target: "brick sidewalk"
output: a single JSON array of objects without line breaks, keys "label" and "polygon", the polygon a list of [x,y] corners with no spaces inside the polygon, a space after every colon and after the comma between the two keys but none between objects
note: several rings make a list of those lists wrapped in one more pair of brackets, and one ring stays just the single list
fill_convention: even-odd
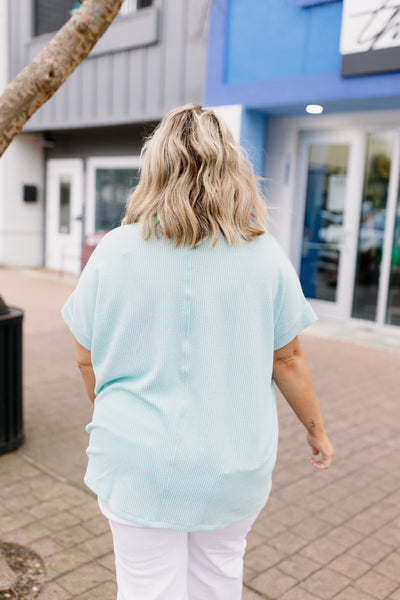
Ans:
[{"label": "brick sidewalk", "polygon": [[[313,471],[307,460],[308,452],[304,430],[282,398],[278,397],[280,421],[280,443],[271,496],[249,535],[245,561],[245,589],[242,600],[280,600],[400,600],[400,475],[398,455],[400,448],[399,391],[400,385],[400,357],[398,353],[312,336],[312,327],[302,337],[302,343],[313,375],[326,425],[336,452],[333,466],[326,472]],[[0,537],[2,541],[19,543],[33,549],[45,559],[48,580],[38,600],[91,600],[116,598],[111,536],[106,521],[98,509],[96,500],[82,482],[86,461],[87,436],[84,427],[90,420],[91,406],[86,396],[75,360],[73,340],[60,315],[60,309],[74,286],[73,282],[36,271],[0,269],[0,291],[7,303],[24,308],[24,401],[26,442],[17,452],[0,456]]]}]

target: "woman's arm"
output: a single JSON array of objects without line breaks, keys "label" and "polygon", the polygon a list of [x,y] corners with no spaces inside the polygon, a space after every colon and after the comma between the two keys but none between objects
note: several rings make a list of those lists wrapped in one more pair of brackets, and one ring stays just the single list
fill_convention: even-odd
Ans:
[{"label": "woman's arm", "polygon": [[95,386],[95,377],[91,360],[91,352],[83,346],[75,339],[76,345],[76,355],[77,361],[83,380],[86,391],[89,398],[93,404],[96,397],[94,392]]},{"label": "woman's arm", "polygon": [[310,372],[297,337],[290,342],[290,343],[274,352],[273,377],[276,384],[299,419],[307,429],[307,440],[312,449],[314,456],[321,454],[319,461],[312,457],[308,458],[316,469],[325,469],[330,466],[334,452],[329,440],[325,432],[323,422]]}]

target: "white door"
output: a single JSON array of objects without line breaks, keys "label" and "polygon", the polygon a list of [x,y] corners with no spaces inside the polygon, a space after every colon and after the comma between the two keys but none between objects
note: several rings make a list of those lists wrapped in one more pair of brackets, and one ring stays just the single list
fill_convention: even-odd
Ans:
[{"label": "white door", "polygon": [[342,319],[350,316],[357,248],[357,240],[364,165],[365,137],[361,132],[313,132],[302,134],[300,138],[298,178],[295,217],[298,221],[296,246],[297,250],[296,262],[304,293],[321,317]]},{"label": "white door", "polygon": [[47,162],[46,225],[46,267],[63,272],[79,274],[81,270],[82,218],[83,202],[83,161],[79,159],[52,159]]}]

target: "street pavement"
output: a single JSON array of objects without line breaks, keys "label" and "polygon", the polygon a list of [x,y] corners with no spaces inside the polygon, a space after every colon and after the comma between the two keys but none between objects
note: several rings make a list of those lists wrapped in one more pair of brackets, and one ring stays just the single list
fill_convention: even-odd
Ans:
[{"label": "street pavement", "polygon": [[[395,336],[389,345],[382,344],[376,334],[366,342],[356,329],[340,337],[340,326],[333,329],[316,323],[300,336],[314,380],[327,431],[335,448],[334,462],[328,471],[314,471],[307,459],[310,454],[304,430],[281,395],[277,395],[280,424],[279,450],[270,499],[250,531],[246,550],[243,600],[400,600],[400,355]],[[7,304],[24,308],[24,416],[26,441],[18,451],[0,456],[0,541],[20,544],[38,553],[46,563],[46,583],[39,595],[38,600],[111,600],[116,597],[112,540],[106,519],[100,514],[95,497],[83,484],[88,437],[84,427],[91,419],[92,406],[86,396],[76,362],[73,339],[60,314],[60,309],[75,286],[76,279],[41,269],[28,270],[0,268],[0,292]]]}]

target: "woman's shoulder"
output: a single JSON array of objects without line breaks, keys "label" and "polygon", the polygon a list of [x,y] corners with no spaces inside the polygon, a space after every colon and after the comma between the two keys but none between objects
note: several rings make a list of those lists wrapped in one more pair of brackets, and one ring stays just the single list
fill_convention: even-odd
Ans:
[{"label": "woman's shoulder", "polygon": [[287,252],[279,240],[275,236],[269,233],[259,237],[259,250],[257,253],[257,264],[262,272],[267,274],[270,281],[275,283],[278,287],[280,285],[289,278],[293,278],[296,271],[293,263]]},{"label": "woman's shoulder", "polygon": [[132,223],[130,224],[120,225],[110,230],[104,235],[102,239],[108,241],[106,242],[111,242],[111,240],[116,241],[124,237],[129,236],[133,236],[139,232],[140,227],[139,223]]},{"label": "woman's shoulder", "polygon": [[116,258],[132,246],[132,240],[135,240],[138,236],[136,224],[126,225],[116,227],[106,232],[101,238],[95,247],[89,259],[90,265],[105,268],[109,265],[116,265]]},{"label": "woman's shoulder", "polygon": [[273,234],[267,231],[266,233],[256,238],[260,247],[265,254],[266,259],[267,258],[272,262],[277,262],[284,261],[288,260],[288,256],[281,244]]},{"label": "woman's shoulder", "polygon": [[132,240],[140,235],[138,222],[133,224],[121,225],[107,231],[95,248],[100,248],[104,251],[110,250],[112,248],[118,247],[128,238]]}]

